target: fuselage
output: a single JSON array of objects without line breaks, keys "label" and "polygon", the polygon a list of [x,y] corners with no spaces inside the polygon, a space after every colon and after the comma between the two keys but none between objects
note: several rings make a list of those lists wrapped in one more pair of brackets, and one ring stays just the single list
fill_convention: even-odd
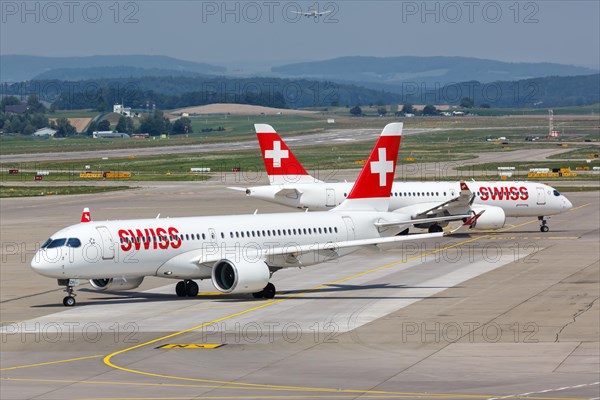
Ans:
[{"label": "fuselage", "polygon": [[[469,189],[475,194],[474,204],[499,207],[503,209],[507,217],[522,217],[555,215],[569,209],[573,206],[568,199],[553,188],[544,184],[532,182],[468,182]],[[274,185],[248,188],[246,193],[249,196],[284,205],[312,210],[324,210],[332,208],[338,205],[344,200],[352,186],[352,182],[343,182],[339,183],[321,183]],[[460,182],[393,182],[389,210],[412,209],[422,209],[432,205],[443,203],[457,197],[460,193]],[[297,189],[284,191],[281,189]]]},{"label": "fuselage", "polygon": [[[74,278],[91,279],[121,276],[158,276],[168,278],[204,279],[211,276],[211,265],[203,265],[202,260],[210,257],[227,259],[260,257],[263,250],[289,246],[291,250],[295,246],[392,236],[398,233],[401,227],[377,229],[373,223],[381,219],[398,220],[398,216],[388,212],[357,212],[347,213],[330,211],[313,213],[294,212],[290,213],[126,220],[81,223],[58,231],[39,249],[32,262],[32,268],[41,275],[59,279]],[[311,265],[330,260],[332,255],[309,251],[294,257],[275,257],[266,260],[267,264],[278,268]],[[336,252],[335,258],[352,252],[356,248],[346,248]]]}]

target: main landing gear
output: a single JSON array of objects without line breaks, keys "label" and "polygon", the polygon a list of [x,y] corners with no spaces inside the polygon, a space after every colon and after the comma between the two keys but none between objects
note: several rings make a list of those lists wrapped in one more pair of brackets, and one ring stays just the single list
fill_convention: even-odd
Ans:
[{"label": "main landing gear", "polygon": [[436,233],[443,232],[443,228],[438,224],[433,224],[428,228],[428,232],[431,233]]},{"label": "main landing gear", "polygon": [[182,297],[197,297],[199,290],[197,283],[192,280],[184,280],[177,283],[176,288],[176,292],[177,296]]},{"label": "main landing gear", "polygon": [[539,215],[538,220],[541,221],[540,231],[544,233],[548,232],[549,231],[549,227],[547,224],[547,220],[543,217],[545,216],[540,216]]},{"label": "main landing gear", "polygon": [[276,289],[274,285],[272,283],[268,283],[262,291],[255,293],[253,293],[253,297],[258,299],[259,298],[272,299],[274,298],[276,293]]},{"label": "main landing gear", "polygon": [[63,298],[63,305],[67,307],[73,307],[76,303],[75,297],[76,295],[74,289],[75,286],[79,285],[79,279],[58,279],[58,286],[65,286],[65,290],[64,290],[67,294],[67,296]]}]

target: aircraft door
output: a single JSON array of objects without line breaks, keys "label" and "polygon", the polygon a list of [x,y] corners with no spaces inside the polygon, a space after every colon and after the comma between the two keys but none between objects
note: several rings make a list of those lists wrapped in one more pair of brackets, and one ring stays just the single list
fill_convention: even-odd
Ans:
[{"label": "aircraft door", "polygon": [[110,232],[106,226],[100,226],[96,228],[99,233],[101,237],[102,242],[101,246],[102,250],[102,260],[109,260],[114,258],[115,250],[115,246],[113,238]]},{"label": "aircraft door", "polygon": [[328,189],[330,188],[326,189],[326,207],[335,207],[335,190],[333,189]]},{"label": "aircraft door", "polygon": [[537,205],[545,205],[546,203],[545,191],[543,187],[537,187]]},{"label": "aircraft door", "polygon": [[346,226],[347,234],[347,240],[353,240],[355,237],[355,227],[352,218],[344,216],[343,219]]}]

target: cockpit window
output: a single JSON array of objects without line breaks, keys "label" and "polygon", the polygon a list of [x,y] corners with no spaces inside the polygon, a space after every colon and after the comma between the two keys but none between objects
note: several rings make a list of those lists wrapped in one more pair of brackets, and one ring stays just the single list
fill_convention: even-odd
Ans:
[{"label": "cockpit window", "polygon": [[60,239],[56,239],[54,240],[45,247],[48,249],[64,246],[67,240],[66,238],[62,238]]},{"label": "cockpit window", "polygon": [[79,239],[75,238],[69,238],[67,241],[67,245],[68,247],[77,248],[81,246],[81,243]]},{"label": "cockpit window", "polygon": [[50,238],[46,240],[41,246],[42,249],[46,248],[52,241],[52,238]]},{"label": "cockpit window", "polygon": [[553,194],[558,197],[559,196],[561,195],[559,191],[555,190],[553,190]]}]

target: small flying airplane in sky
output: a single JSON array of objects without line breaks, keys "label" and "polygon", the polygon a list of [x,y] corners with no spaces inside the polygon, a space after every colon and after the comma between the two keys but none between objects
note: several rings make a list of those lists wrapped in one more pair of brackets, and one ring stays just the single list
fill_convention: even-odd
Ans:
[{"label": "small flying airplane in sky", "polygon": [[307,12],[290,11],[293,13],[298,14],[299,14],[308,18],[312,17],[316,19],[317,18],[324,15],[328,14],[332,12],[332,10],[325,11],[321,12],[319,12],[316,10],[310,10]]}]

